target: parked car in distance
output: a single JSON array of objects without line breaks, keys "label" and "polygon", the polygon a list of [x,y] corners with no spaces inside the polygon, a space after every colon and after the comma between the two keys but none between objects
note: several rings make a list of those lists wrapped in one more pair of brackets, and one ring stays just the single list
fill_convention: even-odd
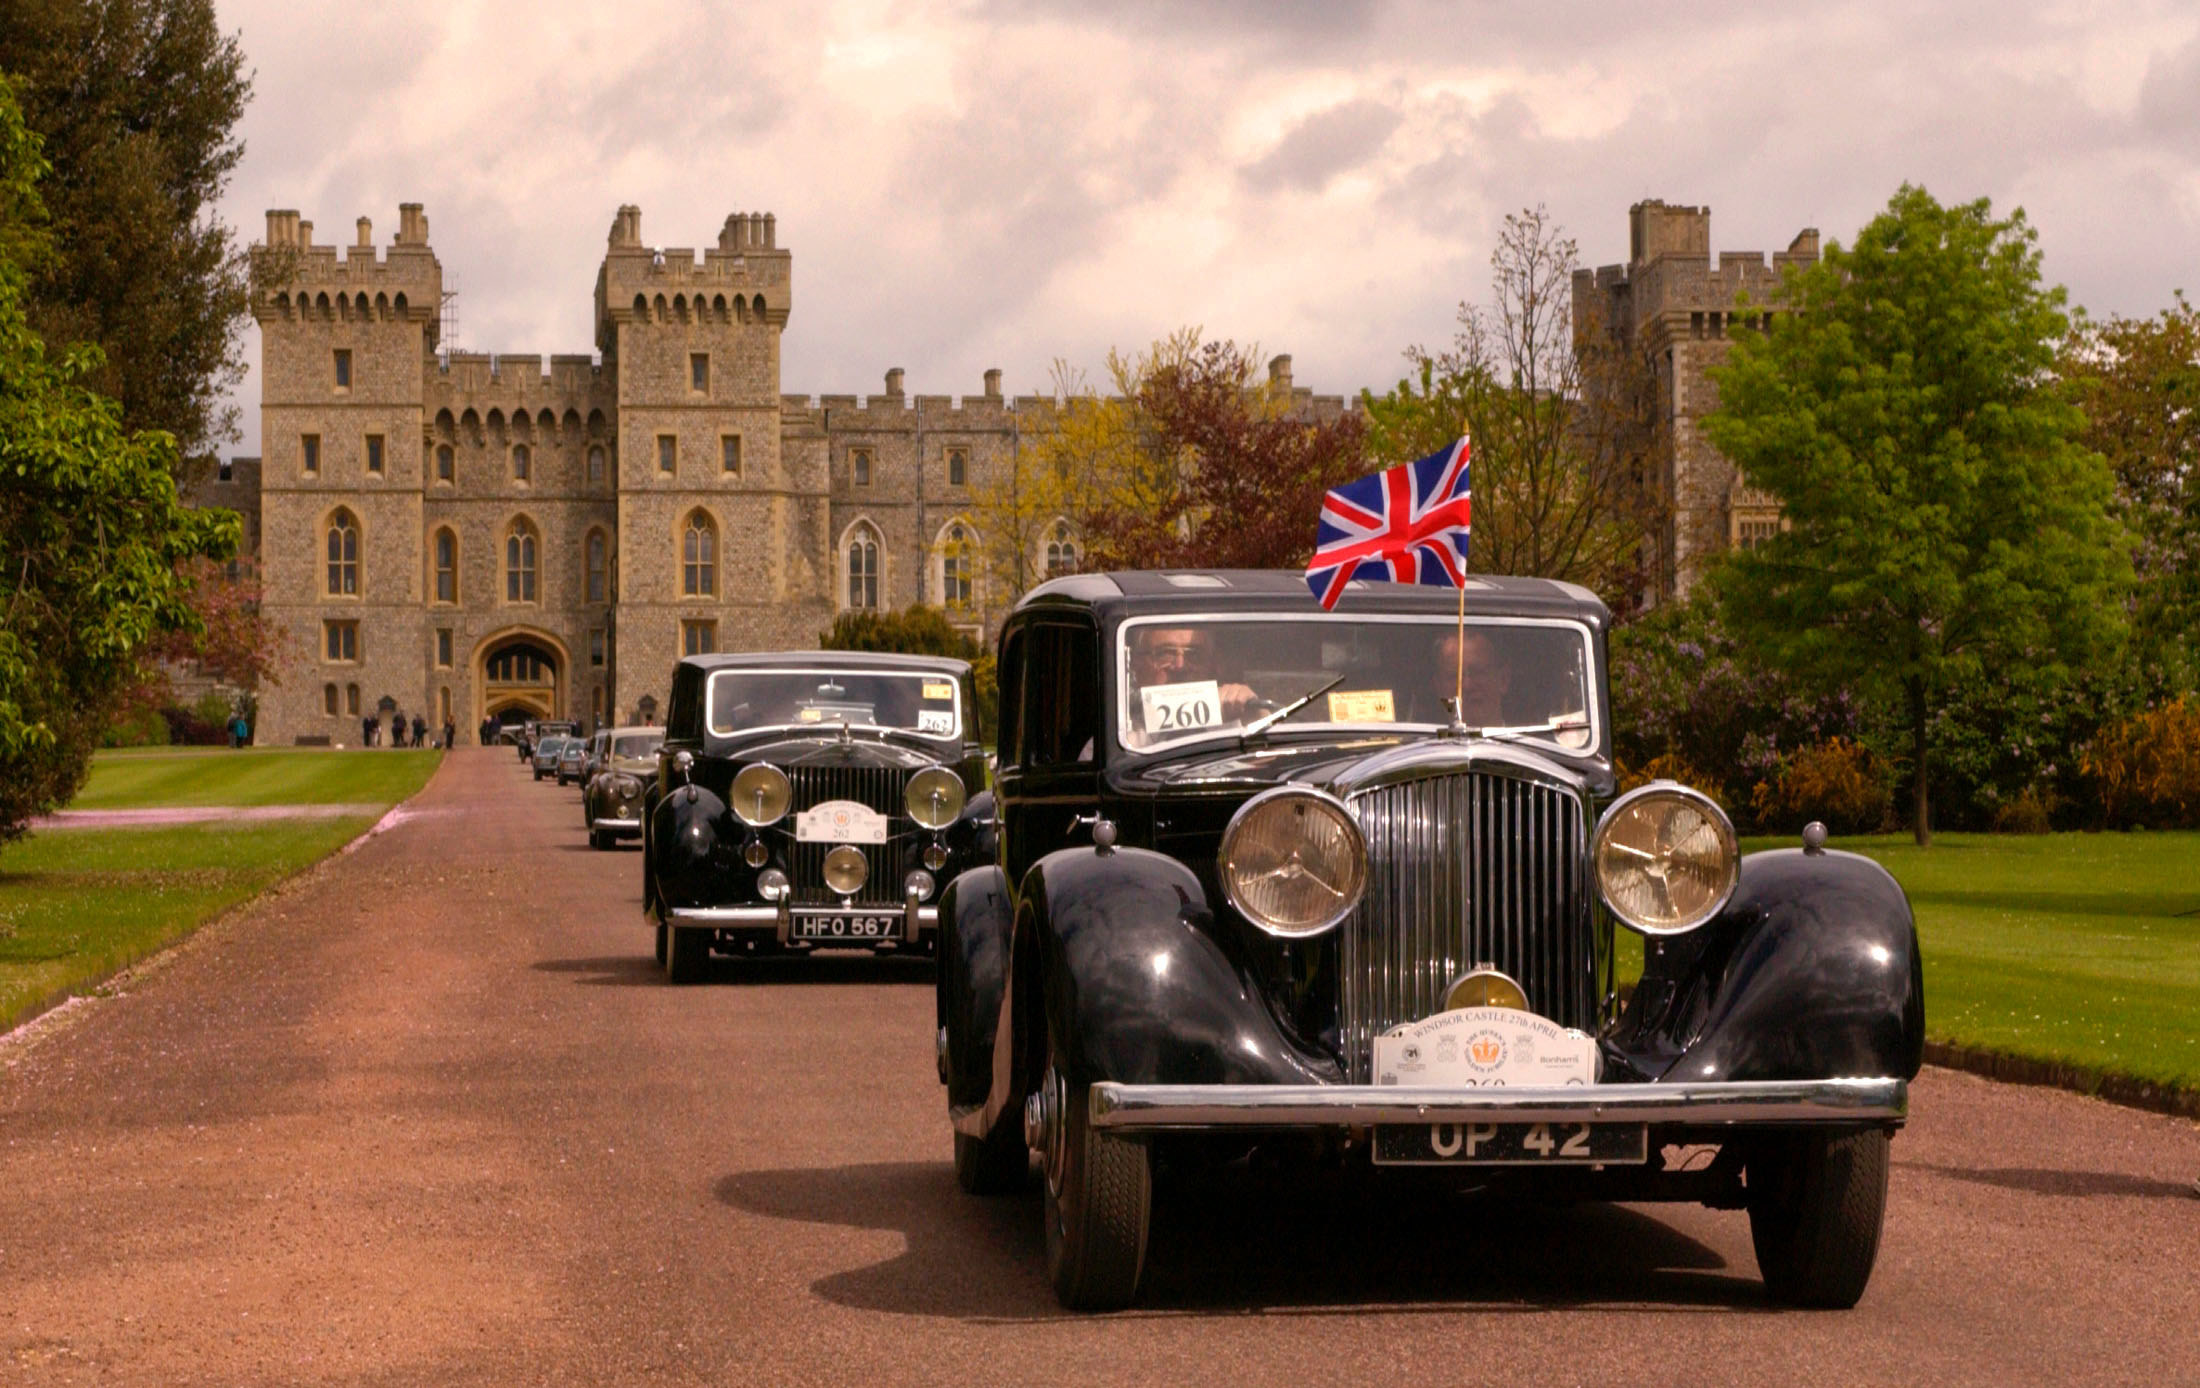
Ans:
[{"label": "parked car in distance", "polygon": [[565,745],[567,738],[557,733],[538,737],[535,742],[529,759],[535,780],[539,782],[547,776],[555,776],[557,768],[557,760]]},{"label": "parked car in distance", "polygon": [[643,726],[610,729],[596,735],[601,747],[597,769],[584,785],[583,814],[591,848],[610,849],[619,838],[640,838],[645,787],[657,775],[657,756],[665,734],[661,727]]},{"label": "parked car in distance", "polygon": [[554,772],[558,786],[584,783],[588,751],[588,741],[578,736],[569,736],[563,739],[554,767]]},{"label": "parked car in distance", "polygon": [[588,737],[583,759],[581,783],[585,787],[601,767],[610,733],[609,729],[599,729]]},{"label": "parked car in distance", "polygon": [[821,947],[930,952],[935,942],[939,885],[992,856],[991,812],[970,666],[949,658],[813,651],[686,657],[674,672],[657,778],[646,789],[643,900],[654,921],[658,956],[672,982],[695,979],[711,954],[804,953]]},{"label": "parked car in distance", "polygon": [[[955,877],[942,898],[936,1046],[961,1186],[978,1194],[1018,1189],[1038,1157],[1049,1273],[1060,1302],[1078,1310],[1124,1306],[1138,1295],[1158,1173],[1172,1154],[1226,1174],[1239,1158],[1360,1165],[1410,1199],[1428,1189],[1413,1172],[1529,1198],[1683,1201],[1748,1211],[1759,1268],[1775,1299],[1808,1306],[1852,1306],[1870,1278],[1883,1221],[1891,1135],[1902,1125],[1924,1038],[1920,954],[1905,893],[1869,858],[1825,850],[1822,825],[1806,830],[1803,847],[1741,855],[1728,817],[1703,793],[1661,780],[1619,793],[1612,753],[1604,605],[1584,589],[1545,580],[1474,577],[1464,593],[1414,585],[1356,584],[1325,613],[1296,573],[1203,571],[1070,575],[1038,586],[1007,617],[999,644],[998,860]],[[1615,985],[1616,926],[1644,936],[1643,976],[1623,1005]]]}]

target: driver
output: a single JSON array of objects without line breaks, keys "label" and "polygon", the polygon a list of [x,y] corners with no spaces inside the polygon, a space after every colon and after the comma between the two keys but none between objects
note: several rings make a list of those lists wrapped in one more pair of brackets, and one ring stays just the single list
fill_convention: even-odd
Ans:
[{"label": "driver", "polygon": [[[1460,686],[1461,633],[1456,627],[1445,631],[1437,643],[1431,681],[1435,709],[1442,710],[1457,690],[1461,695],[1460,721],[1470,728],[1507,726],[1506,706],[1511,684],[1511,665],[1499,656],[1496,645],[1485,633],[1469,627],[1464,634],[1464,681]],[[1449,722],[1448,717],[1440,716],[1434,721]]]},{"label": "driver", "polygon": [[[1144,702],[1136,696],[1142,688],[1217,680],[1213,632],[1197,626],[1150,626],[1137,629],[1132,636],[1128,660],[1132,679],[1130,719],[1135,728],[1145,731]],[[1218,680],[1221,722],[1241,721],[1248,705],[1259,698],[1250,687],[1240,682]]]}]

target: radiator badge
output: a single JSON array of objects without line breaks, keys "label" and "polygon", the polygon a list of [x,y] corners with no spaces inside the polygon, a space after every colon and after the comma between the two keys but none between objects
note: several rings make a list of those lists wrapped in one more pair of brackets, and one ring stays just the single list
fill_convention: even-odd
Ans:
[{"label": "radiator badge", "polygon": [[1444,1012],[1420,1022],[1401,1025],[1375,1039],[1373,1060],[1377,1084],[1408,1086],[1558,1086],[1595,1084],[1599,1062],[1592,1038],[1536,1015],[1509,1008],[1481,1007]]}]

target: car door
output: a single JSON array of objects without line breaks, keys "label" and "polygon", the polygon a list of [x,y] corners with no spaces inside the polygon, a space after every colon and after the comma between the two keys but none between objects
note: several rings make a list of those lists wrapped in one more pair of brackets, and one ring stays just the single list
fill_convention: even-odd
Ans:
[{"label": "car door", "polygon": [[1099,737],[1098,635],[1094,624],[1071,617],[1034,619],[1004,639],[1004,659],[1001,761],[998,776],[1003,863],[1012,884],[1019,884],[1032,863],[1051,851],[1091,840],[1088,818],[1098,807]]}]

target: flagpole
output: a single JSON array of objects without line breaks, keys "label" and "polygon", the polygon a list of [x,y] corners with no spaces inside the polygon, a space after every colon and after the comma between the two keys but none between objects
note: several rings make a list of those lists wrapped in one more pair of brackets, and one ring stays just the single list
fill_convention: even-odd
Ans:
[{"label": "flagpole", "polygon": [[[1465,593],[1465,571],[1462,567],[1457,604],[1455,695],[1453,706],[1453,726],[1464,727],[1463,687],[1464,679]],[[1464,424],[1459,448],[1467,449],[1469,435]]]}]

